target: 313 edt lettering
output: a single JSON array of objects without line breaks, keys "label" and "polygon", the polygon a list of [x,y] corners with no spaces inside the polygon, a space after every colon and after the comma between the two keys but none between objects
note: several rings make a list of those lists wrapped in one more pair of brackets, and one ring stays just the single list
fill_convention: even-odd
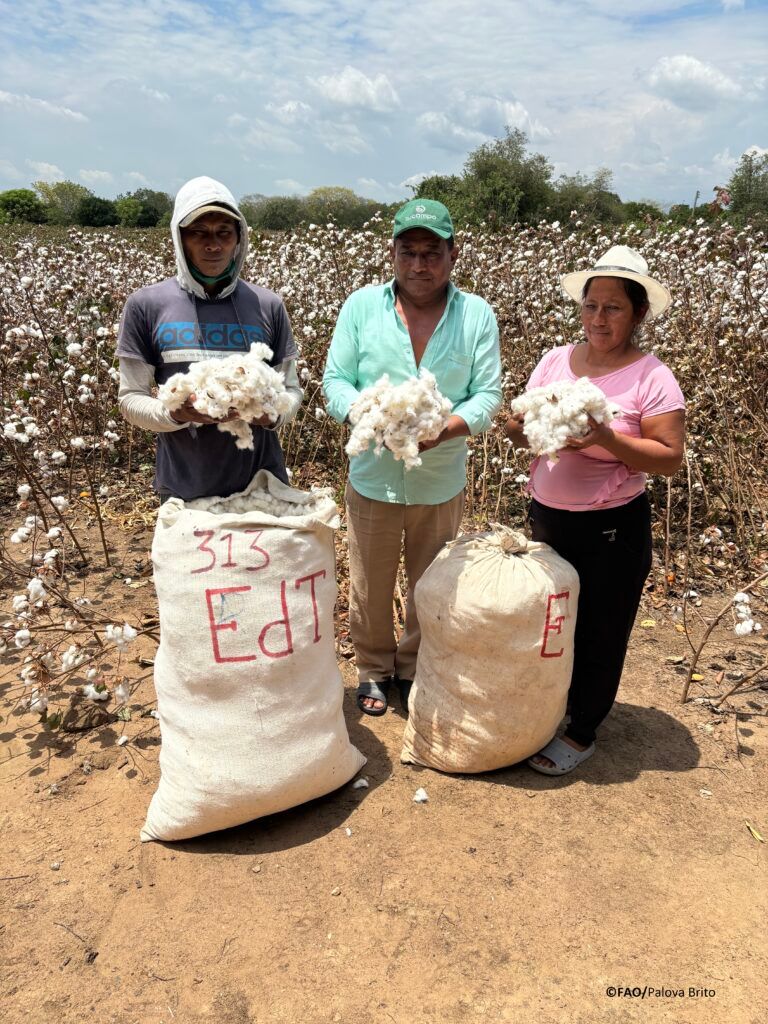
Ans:
[{"label": "313 edt lettering", "polygon": [[[293,578],[272,578],[267,587],[258,586],[258,600],[250,601],[247,596],[256,589],[251,585],[206,587],[204,593],[213,657],[217,664],[253,661],[260,657],[271,659],[286,658],[294,653],[294,630],[297,623],[311,622],[312,643],[318,643],[321,638],[316,589],[316,583],[326,577],[326,569],[322,569]],[[235,570],[239,572],[258,573],[270,566],[271,559],[263,529],[252,529],[223,532],[205,529],[194,529],[194,535],[200,542],[196,548],[201,554],[200,564],[190,570],[191,575],[203,575],[215,570]],[[225,642],[241,629],[241,619],[247,623],[248,637],[253,636],[252,646],[244,651],[239,644],[237,653]],[[264,622],[255,620],[256,613],[271,605],[273,610]],[[267,596],[273,587],[274,593],[273,601]]]}]

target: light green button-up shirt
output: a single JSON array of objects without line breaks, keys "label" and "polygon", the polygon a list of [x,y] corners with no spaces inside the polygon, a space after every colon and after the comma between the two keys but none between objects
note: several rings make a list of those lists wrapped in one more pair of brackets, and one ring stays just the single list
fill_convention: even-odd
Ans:
[{"label": "light green button-up shirt", "polygon": [[[323,382],[329,415],[344,423],[352,405],[363,389],[377,382],[385,372],[394,385],[418,375],[410,335],[395,309],[394,280],[386,285],[365,287],[353,293],[341,309],[330,347]],[[446,309],[426,347],[420,366],[434,374],[439,391],[452,402],[453,413],[465,420],[472,435],[488,429],[502,402],[498,327],[491,307],[480,296],[464,293],[449,282]],[[355,490],[369,499],[402,504],[439,504],[456,496],[466,485],[467,440],[463,437],[449,440],[421,454],[422,465],[409,470],[386,449],[378,457],[372,448],[350,460],[350,482]]]}]

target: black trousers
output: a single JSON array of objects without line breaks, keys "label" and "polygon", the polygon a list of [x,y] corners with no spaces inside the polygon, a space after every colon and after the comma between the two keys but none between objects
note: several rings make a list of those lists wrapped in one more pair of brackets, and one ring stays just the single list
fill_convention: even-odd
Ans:
[{"label": "black trousers", "polygon": [[529,513],[534,540],[545,542],[575,567],[580,579],[580,588],[575,635],[574,665],[569,694],[571,721],[564,735],[586,746],[594,741],[597,728],[609,712],[616,698],[630,635],[652,559],[649,503],[646,494],[642,494],[627,504],[614,508],[581,512],[554,509],[533,501]]}]

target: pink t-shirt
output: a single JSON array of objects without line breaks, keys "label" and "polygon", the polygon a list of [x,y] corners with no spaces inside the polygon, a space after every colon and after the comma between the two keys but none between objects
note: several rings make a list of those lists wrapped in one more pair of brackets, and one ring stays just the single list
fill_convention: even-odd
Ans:
[{"label": "pink t-shirt", "polygon": [[[575,511],[614,507],[628,502],[644,491],[646,474],[632,469],[598,445],[583,450],[561,449],[557,463],[540,456],[531,463],[529,489],[535,499],[545,506]],[[600,377],[590,378],[591,382],[601,389],[607,398],[621,407],[622,413],[610,423],[611,430],[641,438],[640,419],[686,408],[684,398],[672,372],[652,354],[647,354],[634,363]],[[577,377],[571,369],[570,360],[573,344],[547,351],[535,368],[527,384],[526,390],[564,380],[576,381]]]}]

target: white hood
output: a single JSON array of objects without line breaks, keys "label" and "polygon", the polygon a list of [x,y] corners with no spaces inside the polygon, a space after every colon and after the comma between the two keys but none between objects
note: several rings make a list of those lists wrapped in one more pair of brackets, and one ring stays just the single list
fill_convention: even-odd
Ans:
[{"label": "white hood", "polygon": [[212,204],[224,204],[237,214],[241,226],[239,243],[234,253],[235,265],[233,280],[218,294],[217,298],[226,297],[234,291],[248,251],[248,225],[240,211],[232,194],[223,184],[211,178],[203,176],[192,179],[184,184],[176,195],[171,223],[171,231],[175,250],[177,269],[177,278],[182,288],[203,299],[209,298],[203,286],[192,276],[184,253],[180,232],[180,222],[192,212],[202,206]]}]

